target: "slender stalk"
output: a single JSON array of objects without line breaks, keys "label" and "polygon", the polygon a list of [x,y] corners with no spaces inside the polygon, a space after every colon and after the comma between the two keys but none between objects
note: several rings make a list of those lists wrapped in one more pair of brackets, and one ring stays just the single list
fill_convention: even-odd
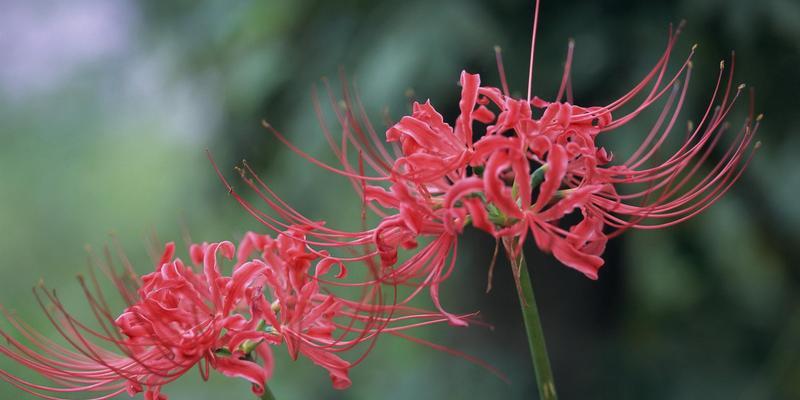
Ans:
[{"label": "slender stalk", "polygon": [[264,387],[264,393],[261,397],[261,400],[276,400],[275,396],[274,395],[267,384]]},{"label": "slender stalk", "polygon": [[515,271],[518,271],[519,281],[517,287],[520,300],[522,313],[538,387],[541,400],[557,400],[557,395],[540,318],[534,295],[531,279],[523,253],[520,251],[519,256],[515,258],[509,251],[510,258]]}]

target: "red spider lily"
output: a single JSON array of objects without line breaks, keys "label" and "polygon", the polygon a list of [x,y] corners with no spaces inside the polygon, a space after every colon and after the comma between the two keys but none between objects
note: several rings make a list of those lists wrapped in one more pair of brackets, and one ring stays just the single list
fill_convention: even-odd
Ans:
[{"label": "red spider lily", "polygon": [[[42,288],[35,293],[52,324],[68,345],[60,345],[42,336],[17,318],[7,313],[7,318],[25,340],[18,340],[3,330],[8,346],[0,346],[1,353],[52,381],[55,385],[41,385],[21,379],[3,371],[1,377],[17,387],[42,398],[54,398],[60,394],[83,392],[101,392],[97,399],[105,399],[127,391],[131,395],[145,390],[145,399],[167,399],[160,392],[162,386],[175,380],[197,364],[203,379],[208,379],[209,367],[226,375],[241,377],[253,383],[253,391],[260,396],[272,370],[272,355],[266,342],[276,342],[277,338],[257,329],[259,319],[245,317],[239,310],[254,308],[253,298],[260,294],[263,280],[256,273],[265,266],[259,260],[243,264],[229,277],[221,276],[216,254],[232,259],[235,247],[229,241],[201,246],[192,245],[192,256],[196,268],[186,265],[179,259],[173,259],[174,245],[168,244],[155,272],[138,277],[129,268],[123,278],[115,275],[108,264],[102,264],[128,305],[125,311],[115,319],[93,275],[94,293],[80,279],[90,306],[99,324],[99,330],[82,323],[69,314],[55,293]],[[244,339],[266,341],[244,351]],[[263,364],[256,363],[251,358],[256,355],[263,360]]]},{"label": "red spider lily", "polygon": [[[416,288],[400,305],[427,287],[436,306],[455,326],[466,323],[441,309],[438,285],[449,276],[454,266],[459,234],[468,223],[491,234],[516,256],[530,234],[539,248],[592,279],[597,279],[607,239],[631,228],[653,229],[677,224],[702,212],[729,190],[747,166],[757,145],[752,145],[761,117],[754,118],[752,110],[736,138],[716,163],[709,162],[729,127],[725,121],[744,86],[733,87],[733,61],[725,84],[723,62],[706,111],[697,125],[691,127],[676,150],[660,161],[682,108],[692,72],[693,48],[674,74],[667,71],[681,29],[670,30],[665,51],[651,70],[630,91],[605,106],[583,107],[573,104],[570,73],[575,44],[570,41],[561,84],[553,102],[530,96],[536,21],[534,25],[528,99],[510,97],[499,49],[497,59],[502,89],[483,85],[478,75],[461,72],[460,114],[451,126],[429,101],[413,104],[411,115],[405,116],[386,130],[384,143],[368,119],[360,99],[344,83],[340,102],[325,81],[331,103],[345,107],[333,107],[341,132],[340,140],[328,129],[315,94],[314,103],[326,138],[342,167],[329,166],[298,149],[270,124],[264,124],[278,139],[312,163],[348,178],[363,202],[364,216],[368,208],[382,220],[374,228],[351,232],[334,229],[307,218],[278,197],[247,165],[240,171],[246,183],[274,212],[264,212],[240,196],[219,174],[234,197],[261,222],[277,232],[297,223],[316,227],[304,242],[340,263],[361,262],[379,257],[382,267],[380,282],[411,285]],[[658,118],[637,149],[625,162],[615,163],[611,152],[598,144],[598,138],[620,128],[659,103]],[[331,249],[344,249],[356,255],[346,257],[329,255]],[[414,253],[401,261],[399,251],[414,248]]]},{"label": "red spider lily", "polygon": [[[317,277],[326,273],[331,265],[326,263],[317,263],[314,277],[308,274],[313,262],[320,259],[319,255],[308,252],[303,241],[303,231],[298,229],[288,231],[274,239],[266,235],[247,234],[239,251],[238,258],[240,263],[250,257],[253,251],[261,252],[261,258],[267,266],[262,273],[271,294],[271,302],[263,296],[258,297],[255,311],[270,327],[270,332],[285,342],[291,357],[295,360],[300,353],[329,371],[334,387],[338,389],[346,389],[351,383],[347,373],[353,365],[335,354],[348,350],[367,339],[368,334],[372,333],[373,316],[360,314],[361,305],[346,301],[330,294],[321,294]],[[358,318],[367,325],[355,338],[345,339],[343,335],[339,337],[333,336],[336,330],[342,328],[351,333],[358,329],[353,326],[344,326],[334,320],[346,314]],[[343,277],[343,270],[338,277]]]},{"label": "red spider lily", "polygon": [[[401,331],[446,321],[439,313],[428,312],[396,303],[396,297],[391,304],[380,304],[380,285],[370,285],[368,293],[357,302],[324,292],[321,283],[337,284],[322,278],[334,267],[338,267],[337,279],[345,278],[347,274],[344,264],[325,253],[315,253],[307,244],[307,235],[311,233],[310,226],[295,226],[279,235],[274,239],[267,235],[247,233],[238,251],[238,263],[250,258],[253,252],[260,253],[260,258],[267,266],[264,275],[268,287],[271,292],[271,302],[265,297],[259,297],[256,309],[270,327],[270,331],[279,336],[287,345],[290,356],[295,360],[300,354],[328,370],[335,388],[344,389],[350,386],[349,369],[363,361],[374,343],[354,362],[349,362],[336,355],[375,338],[380,334],[390,334],[432,347],[466,359],[487,369],[504,379],[503,375],[481,361],[467,355],[407,335]],[[470,319],[473,315],[463,315],[454,317],[464,320]],[[362,282],[353,285],[362,286]]]},{"label": "red spider lily", "polygon": [[[261,396],[273,370],[271,345],[286,343],[292,359],[302,355],[328,370],[335,388],[344,389],[350,385],[349,369],[361,362],[380,333],[392,334],[427,344],[400,333],[404,330],[445,321],[441,315],[403,306],[379,304],[371,301],[381,293],[378,288],[357,302],[324,293],[319,285],[323,277],[337,262],[309,250],[305,243],[305,227],[293,227],[274,238],[249,232],[237,248],[230,242],[190,245],[191,266],[174,257],[174,244],[168,244],[153,273],[138,278],[127,263],[123,277],[114,274],[109,263],[99,263],[114,283],[128,306],[121,315],[114,317],[94,275],[91,280],[93,291],[81,280],[87,299],[99,325],[99,330],[82,323],[69,314],[54,292],[41,288],[34,291],[48,317],[68,345],[61,345],[41,335],[10,313],[4,312],[13,327],[23,336],[21,340],[0,329],[9,344],[0,346],[0,353],[50,380],[53,385],[43,385],[28,381],[0,369],[0,377],[26,392],[45,398],[80,392],[99,392],[98,399],[109,398],[125,392],[132,395],[144,391],[146,399],[166,399],[160,389],[197,365],[203,379],[207,379],[211,368],[227,376],[243,378],[252,383],[255,395]],[[353,363],[337,355],[354,348],[365,342],[368,349]],[[229,259],[237,258],[229,277],[222,275],[217,254]],[[336,278],[345,278],[346,270],[341,266]]]},{"label": "red spider lily", "polygon": [[461,178],[472,154],[473,131],[472,126],[476,116],[474,111],[478,97],[480,81],[479,76],[463,72],[460,81],[462,88],[460,104],[461,114],[457,119],[454,128],[444,122],[443,116],[436,111],[429,101],[423,104],[414,103],[412,115],[403,117],[399,122],[387,130],[385,139],[389,142],[400,142],[402,155],[393,162],[393,174],[416,184],[430,184],[435,187],[444,179],[455,180]]}]

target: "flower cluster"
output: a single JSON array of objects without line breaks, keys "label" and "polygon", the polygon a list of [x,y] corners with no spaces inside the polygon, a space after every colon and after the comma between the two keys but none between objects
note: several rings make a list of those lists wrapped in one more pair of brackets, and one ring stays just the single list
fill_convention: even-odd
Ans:
[{"label": "flower cluster", "polygon": [[[693,68],[694,47],[675,73],[669,73],[669,62],[679,35],[680,28],[669,34],[666,49],[653,68],[628,93],[604,106],[582,107],[573,104],[570,73],[574,45],[570,43],[559,92],[552,102],[538,97],[519,99],[509,94],[498,48],[498,65],[503,89],[482,84],[480,75],[461,72],[459,114],[450,125],[429,101],[413,103],[411,113],[389,127],[383,141],[367,118],[361,100],[344,84],[341,101],[328,89],[342,136],[338,140],[327,126],[315,98],[324,133],[342,167],[330,166],[301,151],[269,124],[264,124],[279,140],[316,165],[347,177],[365,205],[381,219],[375,227],[354,233],[326,228],[307,241],[308,245],[326,249],[368,246],[372,251],[358,258],[338,258],[343,263],[379,257],[383,282],[415,285],[414,296],[424,287],[428,287],[435,306],[455,325],[466,325],[464,321],[444,311],[439,301],[439,286],[453,270],[458,237],[467,224],[484,231],[503,243],[510,256],[517,256],[530,236],[538,248],[591,279],[597,279],[607,239],[629,228],[651,229],[673,225],[697,215],[719,199],[741,175],[758,144],[751,144],[761,118],[750,114],[728,148],[719,150],[729,126],[725,121],[745,85],[732,86],[733,66],[728,71],[722,63],[708,106],[696,125],[691,124],[675,150],[666,150],[686,96]],[[226,182],[229,190],[257,219],[275,231],[294,223],[314,224],[284,202],[247,165],[241,171],[245,181],[274,212],[265,212],[242,197]],[[656,104],[662,104],[656,120],[639,146],[628,158],[619,161],[600,143],[603,136],[616,131]],[[413,252],[406,259],[398,256],[403,248]]]},{"label": "flower cluster", "polygon": [[[84,324],[69,314],[54,292],[40,287],[34,292],[65,344],[45,338],[8,311],[3,313],[19,335],[0,330],[8,344],[0,345],[0,353],[47,378],[52,383],[41,385],[0,370],[0,378],[29,393],[46,398],[78,392],[100,392],[98,399],[144,392],[146,399],[163,400],[162,387],[196,366],[205,380],[212,370],[251,382],[254,394],[262,396],[274,367],[271,349],[285,344],[291,358],[305,357],[327,370],[336,389],[350,386],[349,370],[363,359],[377,335],[385,333],[420,341],[404,334],[402,330],[442,322],[464,327],[472,315],[449,314],[440,303],[439,289],[455,268],[459,236],[470,225],[487,233],[504,246],[509,257],[517,257],[527,241],[591,279],[597,279],[608,239],[630,228],[651,229],[675,225],[700,213],[726,193],[746,168],[758,143],[752,143],[762,117],[750,114],[729,145],[723,145],[729,126],[725,121],[745,86],[733,86],[733,62],[727,72],[723,62],[706,110],[695,126],[691,123],[676,147],[668,151],[692,74],[694,47],[675,73],[668,70],[680,29],[669,33],[666,50],[646,76],[628,92],[606,105],[586,107],[573,104],[570,73],[574,45],[570,44],[558,94],[550,101],[531,95],[523,99],[511,95],[497,50],[501,88],[484,84],[478,74],[460,73],[459,114],[451,125],[430,101],[413,103],[410,113],[386,129],[383,139],[370,122],[360,99],[345,82],[340,102],[328,88],[341,137],[332,133],[314,96],[324,135],[341,166],[328,165],[301,151],[269,124],[265,124],[285,145],[314,164],[348,178],[361,200],[364,229],[356,231],[339,230],[303,215],[278,196],[246,163],[239,171],[245,183],[271,209],[266,212],[239,194],[214,166],[232,196],[276,236],[247,233],[237,247],[230,242],[192,244],[189,265],[174,256],[175,246],[168,243],[153,272],[139,278],[128,265],[121,276],[107,263],[98,263],[116,286],[127,306],[122,315],[113,314],[93,274],[88,284],[80,279],[99,328]],[[601,143],[604,135],[614,132],[657,104],[663,105],[637,150],[621,161]],[[426,289],[437,311],[429,312],[411,307],[408,303]],[[349,299],[333,293],[342,287],[362,288],[360,298]],[[358,348],[367,348],[354,362],[340,355]],[[393,301],[383,304],[384,288],[392,288]],[[363,269],[356,278],[346,279],[353,266]],[[367,226],[367,210],[377,217],[374,226]],[[411,286],[409,292],[397,292],[399,285]]]},{"label": "flower cluster", "polygon": [[[208,379],[211,368],[227,376],[242,378],[251,383],[254,394],[261,396],[273,370],[272,347],[284,344],[293,359],[301,355],[327,370],[336,389],[350,387],[349,369],[356,363],[345,360],[338,355],[374,339],[381,332],[393,333],[414,327],[445,321],[440,315],[410,308],[385,305],[373,301],[379,294],[372,292],[357,302],[325,293],[319,284],[335,264],[321,255],[310,252],[305,243],[306,227],[293,227],[273,237],[251,233],[245,235],[237,249],[230,241],[190,245],[190,265],[174,257],[175,244],[167,244],[154,272],[138,277],[127,264],[122,274],[117,274],[107,262],[97,262],[113,282],[128,306],[119,316],[112,313],[93,272],[90,283],[80,279],[91,309],[97,320],[96,327],[81,322],[69,313],[54,292],[41,287],[36,289],[37,299],[66,344],[60,344],[41,335],[10,312],[2,311],[19,335],[0,330],[8,344],[0,345],[0,353],[47,378],[52,385],[38,384],[0,370],[0,378],[29,393],[46,398],[72,393],[99,392],[99,399],[110,398],[126,392],[132,396],[143,391],[147,400],[166,400],[160,389],[196,366],[203,379]],[[223,274],[224,266],[220,258],[232,260],[229,274]],[[346,271],[342,269],[333,279],[343,279]]]}]

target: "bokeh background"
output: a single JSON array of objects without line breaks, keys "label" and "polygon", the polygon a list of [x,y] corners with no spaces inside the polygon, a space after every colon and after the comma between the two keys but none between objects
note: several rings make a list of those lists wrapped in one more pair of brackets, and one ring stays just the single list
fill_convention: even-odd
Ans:
[{"label": "bokeh background", "polygon": [[[340,227],[357,227],[360,206],[345,181],[304,162],[259,127],[266,118],[310,154],[331,160],[313,112],[310,93],[322,76],[336,77],[341,67],[355,80],[374,122],[381,126],[385,113],[396,119],[408,111],[409,99],[430,100],[452,120],[457,112],[459,71],[465,68],[498,85],[492,46],[502,45],[512,91],[525,92],[532,1],[501,0],[387,1],[362,0],[174,1],[0,1],[0,303],[22,314],[41,330],[54,334],[36,305],[30,290],[41,277],[81,316],[82,295],[74,275],[86,271],[86,245],[102,249],[113,231],[141,273],[151,269],[144,243],[155,232],[161,240],[179,240],[184,226],[195,240],[237,239],[247,230],[260,228],[226,193],[203,154],[209,148],[229,177],[236,162],[245,158],[288,200],[305,212]],[[568,38],[577,40],[573,75],[577,103],[600,106],[629,90],[662,53],[669,23],[688,19],[674,62],[699,42],[694,81],[682,119],[698,119],[721,60],[737,50],[737,80],[756,87],[756,107],[767,115],[759,135],[764,147],[732,193],[699,217],[667,230],[630,232],[610,242],[600,280],[594,282],[531,249],[530,260],[559,391],[564,399],[800,399],[800,205],[800,133],[797,126],[800,53],[800,3],[795,0],[710,0],[654,1],[615,0],[611,1],[545,1],[542,6],[535,81],[536,93],[548,98],[556,92]],[[459,270],[443,290],[445,306],[456,311],[478,310],[496,329],[442,327],[416,332],[422,337],[481,358],[505,372],[513,383],[507,384],[467,361],[395,338],[382,339],[370,358],[352,372],[354,387],[341,393],[331,389],[326,372],[307,362],[280,357],[271,386],[279,399],[531,399],[537,396],[508,263],[498,264],[491,294],[483,293],[493,242],[485,233],[468,232],[459,254]],[[216,376],[203,385],[194,371],[166,390],[172,399],[250,399],[248,383]],[[642,137],[652,116],[643,116],[608,140],[620,149],[632,148]],[[0,398],[30,398],[0,382]],[[25,374],[5,358],[0,368]]]}]

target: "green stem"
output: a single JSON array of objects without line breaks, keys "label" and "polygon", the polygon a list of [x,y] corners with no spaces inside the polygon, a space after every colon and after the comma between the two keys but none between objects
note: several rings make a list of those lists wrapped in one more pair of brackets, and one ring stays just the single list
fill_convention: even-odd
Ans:
[{"label": "green stem", "polygon": [[276,400],[275,396],[274,395],[270,389],[269,386],[265,385],[264,388],[264,393],[261,397],[261,400]]},{"label": "green stem", "polygon": [[512,265],[519,275],[518,293],[520,300],[523,318],[539,392],[541,400],[556,400],[557,396],[544,336],[540,318],[534,295],[532,284],[525,259],[521,251],[516,260],[510,253]]}]

